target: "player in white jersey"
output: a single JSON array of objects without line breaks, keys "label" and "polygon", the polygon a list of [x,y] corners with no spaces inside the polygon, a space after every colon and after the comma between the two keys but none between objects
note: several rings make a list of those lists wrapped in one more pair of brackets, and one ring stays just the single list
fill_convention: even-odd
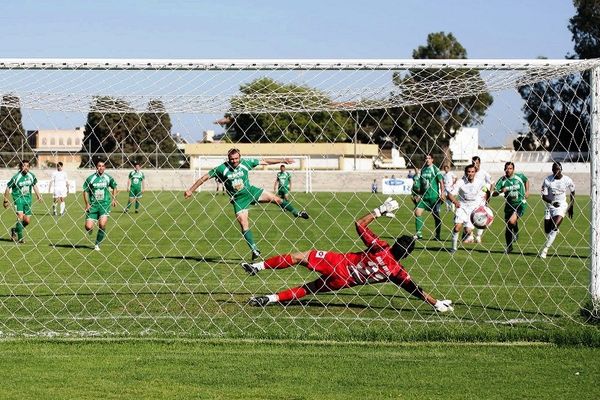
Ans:
[{"label": "player in white jersey", "polygon": [[478,207],[485,204],[489,196],[489,190],[483,181],[475,179],[476,169],[472,164],[465,167],[465,176],[455,184],[454,189],[448,196],[456,208],[455,215],[455,223],[452,236],[452,247],[451,252],[456,252],[458,245],[458,240],[459,234],[464,224],[465,236],[464,243],[474,243],[474,238],[472,233],[474,227],[470,218],[472,212]]},{"label": "player in white jersey", "polygon": [[447,197],[452,192],[457,181],[457,178],[453,171],[450,170],[450,164],[444,164],[443,169],[444,173],[443,175],[444,183],[446,198],[445,205],[446,203],[446,211],[455,211],[455,207],[451,200]]},{"label": "player in white jersey", "polygon": [[[575,187],[571,178],[562,174],[562,165],[558,162],[554,162],[552,166],[552,174],[545,179],[542,185],[541,192],[542,198],[546,206],[544,218],[544,229],[547,237],[546,242],[539,255],[542,258],[546,258],[548,250],[554,241],[559,231],[559,228],[566,213],[571,218],[573,218],[575,195]],[[569,193],[569,198],[567,201],[567,193]]]},{"label": "player in white jersey", "polygon": [[57,170],[53,173],[50,181],[50,185],[49,190],[53,195],[53,206],[52,204],[53,215],[57,216],[57,205],[59,205],[60,215],[64,215],[65,211],[65,199],[69,193],[68,180],[66,173],[63,169],[63,163],[58,161],[57,166]]},{"label": "player in white jersey", "polygon": [[[486,171],[480,168],[481,160],[479,156],[472,156],[472,163],[475,167],[476,170],[475,179],[484,182],[488,190],[486,192],[482,192],[482,198],[486,199],[487,193],[491,193],[493,186],[493,182],[490,174]],[[479,228],[478,227],[475,239],[476,243],[481,243],[484,230]]]}]

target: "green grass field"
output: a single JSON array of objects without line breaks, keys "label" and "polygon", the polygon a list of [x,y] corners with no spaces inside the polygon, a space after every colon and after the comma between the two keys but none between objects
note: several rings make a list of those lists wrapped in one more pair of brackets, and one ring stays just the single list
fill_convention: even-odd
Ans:
[{"label": "green grass field", "polygon": [[[139,214],[121,212],[127,196],[119,194],[121,205],[113,211],[108,228],[108,237],[99,253],[92,250],[94,236],[84,235],[80,197],[69,197],[68,214],[59,218],[49,215],[50,199],[34,204],[33,223],[26,230],[27,244],[17,246],[8,239],[8,230],[14,222],[14,215],[9,209],[2,213],[0,248],[7,263],[0,273],[0,330],[3,336],[202,337],[335,340],[340,341],[368,340],[503,341],[523,340],[598,345],[600,336],[599,326],[586,323],[580,312],[588,301],[589,269],[589,198],[579,196],[576,219],[565,221],[555,245],[546,261],[535,257],[545,239],[541,228],[543,209],[540,199],[532,197],[514,254],[503,255],[502,199],[492,200],[497,219],[485,235],[483,244],[466,246],[453,255],[449,254],[452,213],[444,213],[444,242],[429,240],[430,230],[405,265],[415,281],[438,298],[450,298],[457,304],[452,315],[438,315],[430,307],[390,284],[367,286],[314,297],[286,306],[254,308],[245,305],[250,295],[272,293],[317,277],[301,267],[265,272],[256,277],[248,277],[238,265],[249,258],[249,251],[243,241],[226,197],[204,192],[185,202],[182,193],[148,192],[143,198],[144,210]],[[250,212],[254,233],[263,255],[315,248],[326,250],[357,251],[363,247],[354,230],[353,220],[379,204],[386,196],[349,193],[295,194],[293,201],[310,212],[311,220],[294,220],[273,205],[255,206]],[[387,240],[415,230],[409,199],[401,198],[405,203],[395,219],[381,218],[372,224],[373,230]],[[426,227],[432,230],[433,222],[428,214]]]},{"label": "green grass field", "polygon": [[[450,246],[451,213],[444,213],[444,241],[422,240],[405,264],[413,279],[437,297],[455,300],[455,313],[441,315],[391,284],[367,286],[314,297],[285,306],[254,308],[245,304],[250,295],[271,293],[316,277],[301,267],[247,276],[238,265],[250,256],[225,197],[202,192],[186,203],[181,193],[146,193],[142,214],[123,214],[124,194],[108,225],[108,237],[99,253],[93,250],[93,238],[84,234],[80,199],[69,198],[67,216],[50,216],[50,198],[34,206],[33,224],[26,230],[26,245],[14,245],[7,236],[15,217],[9,209],[2,213],[0,248],[5,261],[0,276],[0,399],[144,398],[149,399],[177,398],[246,399],[429,398],[452,399],[477,398],[597,398],[600,392],[595,382],[599,374],[600,326],[581,317],[581,309],[587,302],[589,247],[588,198],[578,197],[578,212],[574,221],[567,220],[547,260],[534,257],[545,239],[541,230],[542,202],[532,198],[514,254],[503,255],[502,201],[496,198],[491,204],[498,217],[480,245],[467,245],[451,256],[445,249]],[[356,252],[363,247],[353,228],[353,220],[378,205],[386,196],[344,193],[296,194],[293,201],[309,210],[311,220],[294,220],[273,205],[257,206],[250,211],[256,237],[264,255],[314,248]],[[410,204],[406,201],[395,219],[381,218],[372,224],[373,230],[387,240],[415,230]],[[431,230],[433,223],[429,216],[425,225]]]}]

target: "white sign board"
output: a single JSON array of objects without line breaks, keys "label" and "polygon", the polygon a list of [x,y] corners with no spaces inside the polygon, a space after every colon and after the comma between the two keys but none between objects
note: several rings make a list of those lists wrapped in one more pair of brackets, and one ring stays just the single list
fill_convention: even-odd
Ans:
[{"label": "white sign board", "polygon": [[383,194],[401,194],[410,195],[413,184],[413,179],[405,178],[384,178],[381,185]]}]

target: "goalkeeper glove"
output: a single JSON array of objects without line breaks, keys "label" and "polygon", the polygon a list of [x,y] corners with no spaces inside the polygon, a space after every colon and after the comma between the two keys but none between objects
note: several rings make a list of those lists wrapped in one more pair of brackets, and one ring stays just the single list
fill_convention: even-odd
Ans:
[{"label": "goalkeeper glove", "polygon": [[450,312],[454,310],[451,300],[437,300],[435,304],[434,303],[434,307],[436,311],[441,313]]},{"label": "goalkeeper glove", "polygon": [[380,217],[380,216],[384,215],[388,217],[394,217],[394,216],[393,212],[399,209],[399,205],[397,201],[392,199],[391,197],[388,197],[384,202],[383,204],[376,208],[373,211],[376,217]]}]

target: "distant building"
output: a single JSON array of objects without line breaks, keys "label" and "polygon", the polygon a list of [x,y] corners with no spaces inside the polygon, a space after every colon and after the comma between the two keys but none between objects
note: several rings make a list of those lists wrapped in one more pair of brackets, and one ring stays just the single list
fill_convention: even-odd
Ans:
[{"label": "distant building", "polygon": [[478,128],[468,127],[461,127],[453,138],[450,139],[449,143],[449,147],[452,153],[452,159],[455,164],[467,164],[471,162],[471,157],[478,154],[479,144],[479,132]]},{"label": "distant building", "polygon": [[80,152],[82,148],[84,134],[84,130],[81,126],[70,130],[49,130],[45,129],[27,132],[28,140],[38,160],[39,166],[53,165],[60,161],[67,167],[72,167],[77,168],[81,162],[81,157]]}]

